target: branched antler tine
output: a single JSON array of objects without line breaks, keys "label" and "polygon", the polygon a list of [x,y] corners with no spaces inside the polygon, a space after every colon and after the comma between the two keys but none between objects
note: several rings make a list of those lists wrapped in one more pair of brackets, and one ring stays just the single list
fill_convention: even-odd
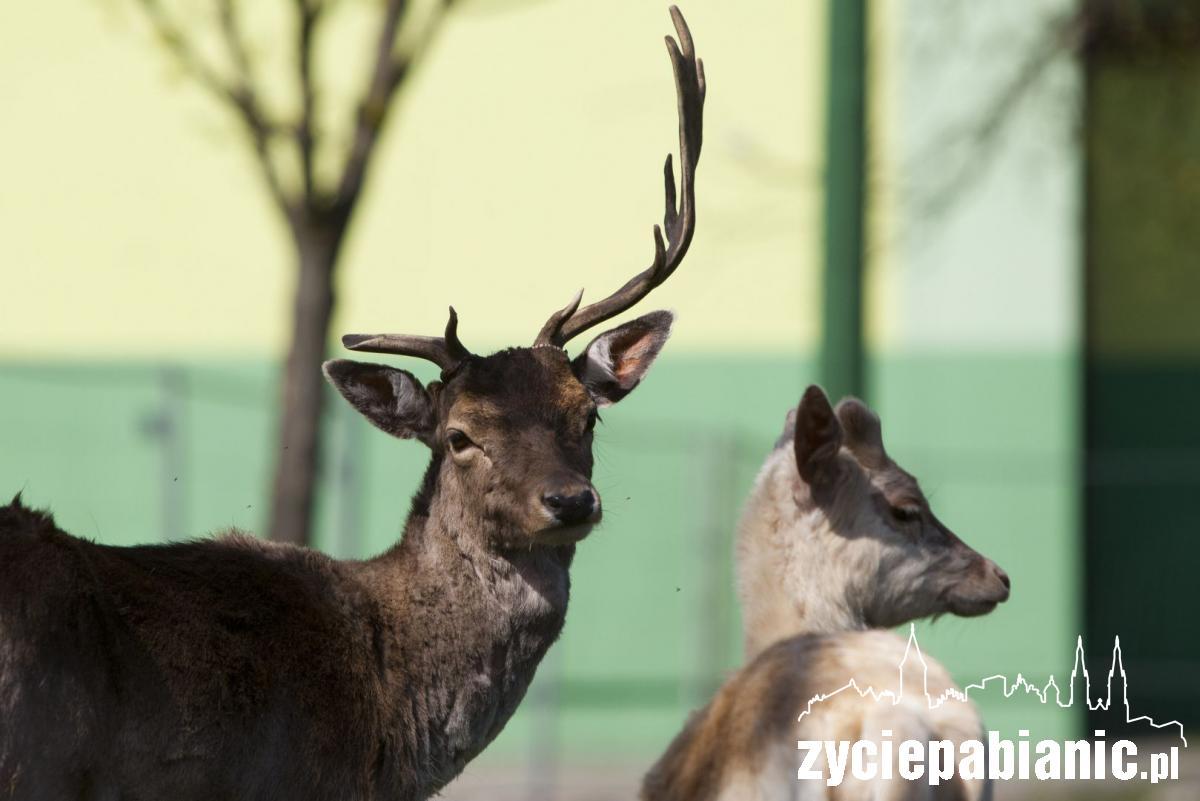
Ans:
[{"label": "branched antler tine", "polygon": [[677,193],[672,158],[668,155],[664,167],[665,205],[662,230],[655,226],[655,255],[653,263],[610,296],[563,317],[558,311],[543,328],[538,340],[561,346],[578,334],[629,309],[670,276],[681,262],[690,244],[695,228],[694,175],[702,143],[703,110],[706,88],[702,62],[695,57],[694,43],[684,18],[677,8],[672,6],[670,11],[679,41],[669,36],[665,37],[675,79],[679,123],[680,163],[679,187]]},{"label": "branched antler tine", "polygon": [[556,338],[563,323],[573,315],[578,308],[582,298],[584,290],[581,288],[565,306],[551,315],[535,339],[534,346],[549,345],[557,345]]},{"label": "branched antler tine", "polygon": [[675,181],[671,154],[668,154],[665,161],[664,170],[665,200],[664,226],[668,231],[673,228],[678,217]]},{"label": "branched antler tine", "polygon": [[[677,85],[681,88],[677,95],[679,119],[681,159],[681,167],[684,171],[682,178],[686,180],[689,168],[694,170],[702,144],[702,108],[705,92],[702,61],[687,53],[681,52],[676,42],[670,37],[665,37],[671,59]],[[688,91],[684,91],[685,85]]]},{"label": "branched antler tine", "polygon": [[[653,234],[655,249],[655,256],[651,268],[645,272],[649,273],[652,279],[666,268],[666,243],[663,236],[662,230],[657,224],[653,228]],[[634,281],[639,281],[641,277],[640,275],[627,284],[626,287],[630,286]],[[653,284],[655,286],[667,277],[663,277]]]},{"label": "branched antler tine", "polygon": [[453,306],[449,306],[449,317],[445,331],[444,338],[448,354],[457,362],[467,358],[470,354],[466,347],[462,344],[457,335],[457,329],[458,319],[457,314]]},{"label": "branched antler tine", "polygon": [[442,337],[432,337],[412,335],[386,334],[348,334],[342,337],[343,345],[348,349],[361,352],[367,352],[411,356],[428,360],[445,369],[457,362],[450,354]]},{"label": "branched antler tine", "polygon": [[356,351],[410,356],[427,360],[436,364],[445,372],[455,368],[472,355],[457,338],[457,315],[452,306],[444,337],[391,334],[346,334],[341,339],[345,348]]},{"label": "branched antler tine", "polygon": [[694,43],[687,25],[683,17],[681,12],[677,6],[672,5],[668,8],[681,45],[682,53],[690,60],[694,62],[695,58]]}]

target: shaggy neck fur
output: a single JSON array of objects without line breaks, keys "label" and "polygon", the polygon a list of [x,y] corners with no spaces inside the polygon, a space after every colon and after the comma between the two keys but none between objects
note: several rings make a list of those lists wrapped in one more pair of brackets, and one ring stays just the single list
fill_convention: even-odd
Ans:
[{"label": "shaggy neck fur", "polygon": [[384,696],[388,699],[391,751],[380,762],[394,767],[393,781],[423,798],[444,786],[499,733],[521,701],[541,659],[561,631],[566,613],[574,545],[508,549],[489,544],[495,540],[480,534],[481,522],[468,519],[461,505],[435,491],[428,500],[428,515],[418,506],[408,520],[402,540],[394,549],[360,566],[360,577],[382,609],[387,632],[379,655]]},{"label": "shaggy neck fur", "polygon": [[868,574],[841,545],[843,541],[833,533],[825,513],[814,505],[808,487],[801,481],[790,446],[776,449],[768,458],[758,476],[739,523],[735,550],[738,589],[743,615],[745,658],[748,662],[776,641],[802,634],[870,629],[865,610],[866,589],[861,578]]}]

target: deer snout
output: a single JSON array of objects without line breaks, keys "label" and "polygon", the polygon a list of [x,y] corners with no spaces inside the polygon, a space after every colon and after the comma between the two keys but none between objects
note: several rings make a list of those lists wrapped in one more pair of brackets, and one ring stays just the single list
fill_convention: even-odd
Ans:
[{"label": "deer snout", "polygon": [[990,579],[997,583],[1003,589],[997,588],[996,597],[996,602],[999,603],[1007,600],[1010,595],[1011,585],[1011,581],[1007,573],[995,563],[987,559],[986,569]]},{"label": "deer snout", "polygon": [[989,614],[999,604],[1007,600],[1010,596],[1011,582],[1006,572],[990,559],[975,555],[971,566],[962,574],[962,578],[951,589],[946,598],[946,609],[956,615],[967,617]]},{"label": "deer snout", "polygon": [[557,487],[541,496],[543,505],[558,522],[569,525],[595,521],[599,511],[599,501],[594,490],[589,486],[575,484]]}]

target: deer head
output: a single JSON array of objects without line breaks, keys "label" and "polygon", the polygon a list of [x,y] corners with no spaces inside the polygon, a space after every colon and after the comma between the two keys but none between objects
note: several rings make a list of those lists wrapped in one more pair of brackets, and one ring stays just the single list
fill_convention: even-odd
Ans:
[{"label": "deer head", "polygon": [[947,613],[963,616],[984,615],[1009,597],[1010,579],[995,563],[972,549],[937,518],[916,479],[897,464],[884,449],[879,417],[857,398],[844,399],[833,409],[821,388],[811,385],[785,425],[784,431],[760,473],[741,520],[737,545],[739,590],[745,614],[747,658],[778,639],[808,631],[832,631],[896,626],[915,619]]},{"label": "deer head", "polygon": [[695,224],[694,176],[701,146],[705,84],[702,62],[696,58],[690,32],[677,8],[670,9],[679,40],[665,38],[674,70],[679,115],[680,179],[678,202],[671,156],[665,163],[665,211],[663,227],[653,226],[654,254],[652,264],[607,298],[581,308],[582,290],[564,307],[551,315],[530,346],[510,348],[484,357],[471,353],[459,340],[453,307],[443,337],[384,334],[344,336],[343,343],[350,350],[411,356],[432,361],[441,368],[441,379],[425,386],[409,372],[382,365],[343,360],[328,361],[323,368],[332,385],[371,423],[395,437],[419,439],[434,452],[424,489],[414,502],[414,514],[429,513],[442,497],[446,514],[460,517],[493,543],[509,546],[559,545],[580,540],[601,517],[601,501],[590,480],[592,468],[592,436],[599,409],[621,400],[638,385],[669,337],[673,314],[657,310],[598,335],[572,360],[564,350],[568,341],[631,308],[674,272],[690,246]]}]

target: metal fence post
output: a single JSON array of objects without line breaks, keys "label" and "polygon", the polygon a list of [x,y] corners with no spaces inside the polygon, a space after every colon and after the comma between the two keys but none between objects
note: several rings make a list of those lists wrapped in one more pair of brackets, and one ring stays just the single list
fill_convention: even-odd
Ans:
[{"label": "metal fence post", "polygon": [[187,538],[186,477],[187,464],[186,415],[188,388],[185,370],[177,365],[162,365],[158,371],[160,397],[159,406],[141,419],[139,427],[144,435],[157,442],[161,458],[159,476],[160,514],[161,536],[167,541],[177,541]]},{"label": "metal fence post", "polygon": [[866,0],[829,0],[828,74],[826,132],[823,311],[820,375],[826,390],[835,398],[848,394],[863,395],[864,369],[862,318],[863,248],[866,184],[866,21],[867,13]]}]

